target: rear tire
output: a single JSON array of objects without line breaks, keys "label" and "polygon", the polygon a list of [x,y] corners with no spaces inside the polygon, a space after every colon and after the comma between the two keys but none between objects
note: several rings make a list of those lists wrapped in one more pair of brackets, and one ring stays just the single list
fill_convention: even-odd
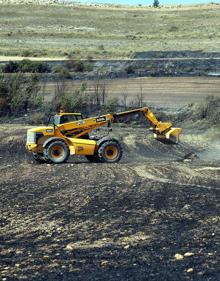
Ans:
[{"label": "rear tire", "polygon": [[98,151],[98,155],[99,159],[101,162],[114,163],[119,162],[122,156],[122,149],[120,145],[117,141],[113,140],[108,140],[110,141],[106,141],[99,146]]},{"label": "rear tire", "polygon": [[45,158],[50,160],[53,163],[58,164],[66,162],[68,159],[70,154],[68,146],[63,142],[61,141],[55,141],[51,143],[45,148],[44,154]]}]

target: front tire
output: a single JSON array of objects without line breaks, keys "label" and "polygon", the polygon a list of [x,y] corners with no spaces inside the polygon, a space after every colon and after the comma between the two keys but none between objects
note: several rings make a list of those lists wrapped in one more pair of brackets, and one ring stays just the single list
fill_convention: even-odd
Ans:
[{"label": "front tire", "polygon": [[68,159],[70,154],[68,146],[63,142],[61,141],[55,141],[51,143],[46,147],[44,154],[45,154],[45,158],[50,160],[53,163],[58,164],[66,162]]},{"label": "front tire", "polygon": [[101,162],[114,163],[119,162],[122,156],[122,149],[120,145],[117,141],[111,140],[110,141],[106,141],[99,146],[98,151],[98,155],[99,159]]}]

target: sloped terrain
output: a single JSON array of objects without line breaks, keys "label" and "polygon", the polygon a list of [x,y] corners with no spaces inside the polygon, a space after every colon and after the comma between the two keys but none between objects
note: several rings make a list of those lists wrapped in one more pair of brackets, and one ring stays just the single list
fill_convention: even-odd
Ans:
[{"label": "sloped terrain", "polygon": [[182,161],[188,152],[200,151],[201,147],[185,141],[179,146],[166,146],[155,141],[141,128],[116,128],[115,134],[123,142],[124,156],[120,164],[95,164],[87,162],[84,158],[74,158],[62,165],[36,164],[26,155],[23,147],[26,130],[18,127],[12,135],[13,126],[6,125],[4,134],[1,133],[0,197],[1,215],[0,221],[1,269],[2,280],[214,280],[219,280],[220,274],[219,244],[220,166],[216,161],[209,162],[194,158],[192,162]]},{"label": "sloped terrain", "polygon": [[[147,7],[96,5],[80,5],[76,3],[72,5],[48,5],[52,1],[19,1],[12,1],[0,0],[1,7],[0,14],[0,23],[1,27],[0,34],[0,55],[5,56],[40,57],[81,57],[108,58],[112,59],[127,58],[137,52],[156,51],[169,51],[200,50],[212,52],[219,52],[220,43],[219,40],[219,22],[220,8],[218,4],[199,5],[191,6],[184,5],[174,6],[166,6],[159,9],[155,9],[151,7]],[[37,5],[44,2],[46,5]],[[187,67],[191,68],[191,64]]]}]

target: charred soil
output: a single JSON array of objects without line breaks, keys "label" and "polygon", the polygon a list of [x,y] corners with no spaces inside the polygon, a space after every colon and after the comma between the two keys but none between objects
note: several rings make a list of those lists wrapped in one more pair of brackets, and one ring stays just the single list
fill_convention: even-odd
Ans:
[{"label": "charred soil", "polygon": [[12,135],[12,127],[6,126],[1,137],[0,151],[1,151],[0,168],[1,182],[0,186],[1,216],[0,220],[1,270],[1,280],[135,280],[211,280],[215,281],[220,279],[219,237],[220,221],[220,163],[203,161],[196,158],[184,159],[186,155],[194,155],[190,152],[202,148],[193,146],[191,142],[185,142],[179,146],[166,146],[155,141],[141,129],[117,129],[116,133],[123,143],[124,159],[118,164],[100,164],[90,163],[83,159],[72,158],[68,163],[57,165],[33,163],[25,153],[24,147],[25,129],[16,129]]}]

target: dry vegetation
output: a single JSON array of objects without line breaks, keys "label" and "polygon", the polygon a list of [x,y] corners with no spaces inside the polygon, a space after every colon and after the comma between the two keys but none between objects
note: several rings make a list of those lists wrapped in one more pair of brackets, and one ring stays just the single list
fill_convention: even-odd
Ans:
[{"label": "dry vegetation", "polygon": [[[137,106],[138,97],[142,96],[143,103],[152,106],[167,107],[173,109],[179,108],[191,103],[198,102],[204,99],[207,95],[212,95],[219,98],[220,80],[219,78],[203,77],[144,77],[140,78],[104,80],[85,81],[83,82],[86,86],[85,92],[88,96],[93,93],[98,84],[105,86],[106,94],[107,99],[116,98],[122,104],[132,105]],[[49,82],[42,85],[44,92],[45,100],[50,102],[53,98],[55,93],[57,83],[53,82]],[[70,93],[81,86],[82,82],[75,81],[67,81],[65,84],[65,91]]]},{"label": "dry vegetation", "polygon": [[136,51],[159,50],[192,50],[201,49],[205,51],[218,51],[220,46],[219,35],[219,30],[220,6],[214,4],[183,7],[164,7],[159,9],[155,9],[148,7],[131,7],[71,5],[60,5],[8,4],[3,0],[0,11],[0,55],[37,57],[41,56],[52,57],[54,56],[63,57],[71,56],[103,58],[126,58]]}]

